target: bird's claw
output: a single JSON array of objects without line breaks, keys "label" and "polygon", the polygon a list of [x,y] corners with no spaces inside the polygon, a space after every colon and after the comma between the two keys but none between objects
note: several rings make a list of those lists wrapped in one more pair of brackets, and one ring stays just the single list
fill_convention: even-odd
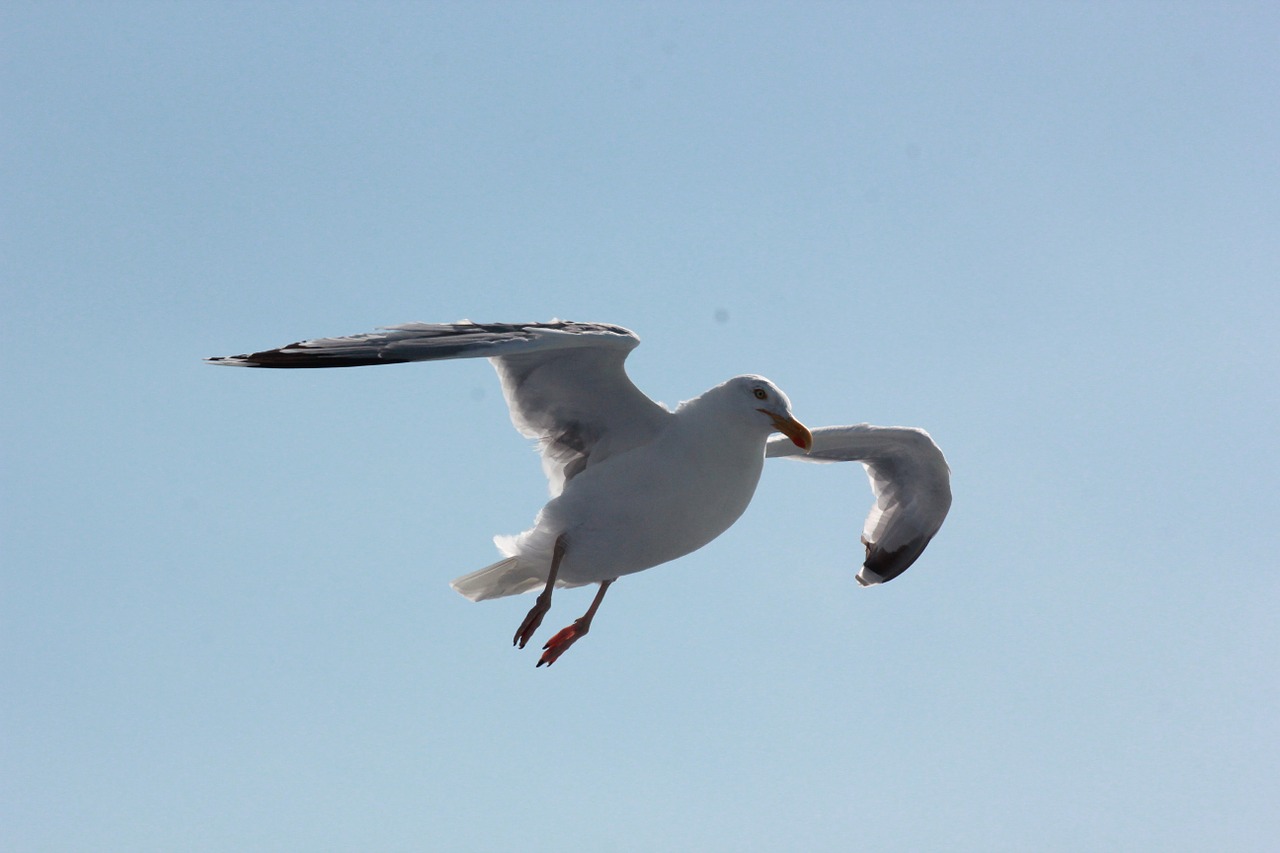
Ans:
[{"label": "bird's claw", "polygon": [[549,639],[543,647],[544,651],[536,666],[551,665],[578,639],[586,634],[586,631],[581,629],[581,620],[575,620],[574,624],[563,629]]},{"label": "bird's claw", "polygon": [[543,618],[549,609],[549,603],[541,595],[528,613],[513,638],[513,644],[522,650],[541,624]]}]

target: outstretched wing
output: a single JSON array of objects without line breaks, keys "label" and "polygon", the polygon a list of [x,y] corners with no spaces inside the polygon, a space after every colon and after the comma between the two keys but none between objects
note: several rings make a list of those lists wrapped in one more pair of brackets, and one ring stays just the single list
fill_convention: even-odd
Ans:
[{"label": "outstretched wing", "polygon": [[488,357],[497,369],[514,426],[525,436],[539,441],[551,493],[559,494],[565,482],[587,467],[651,440],[671,414],[637,389],[625,373],[625,356],[640,343],[635,333],[616,325],[559,321],[523,324],[480,324],[464,321],[452,324],[405,323],[362,335],[301,341],[272,350],[206,359],[213,364],[271,368],[317,368],[361,366],[461,358]]},{"label": "outstretched wing", "polygon": [[812,430],[813,447],[807,455],[782,435],[769,439],[766,454],[771,457],[785,456],[815,462],[860,461],[866,469],[876,500],[865,522],[862,541],[866,548],[866,559],[856,579],[863,587],[886,582],[900,575],[912,565],[939,530],[951,506],[950,470],[941,451],[925,430],[901,427],[880,427],[864,424],[848,426],[825,427]]}]

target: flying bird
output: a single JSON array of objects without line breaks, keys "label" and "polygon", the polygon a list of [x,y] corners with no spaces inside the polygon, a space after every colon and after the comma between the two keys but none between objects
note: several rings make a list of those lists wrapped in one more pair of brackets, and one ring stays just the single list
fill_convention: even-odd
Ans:
[{"label": "flying bird", "polygon": [[514,425],[521,434],[538,442],[551,496],[531,528],[517,535],[494,538],[504,559],[452,581],[454,590],[475,601],[541,590],[512,641],[524,649],[549,611],[554,588],[599,584],[588,611],[549,639],[536,666],[550,665],[588,631],[607,590],[616,579],[687,555],[714,540],[741,516],[753,496],[766,457],[788,457],[817,462],[860,461],[866,467],[876,500],[864,525],[865,560],[856,578],[863,587],[891,581],[915,562],[940,527],[951,505],[950,472],[942,452],[925,431],[913,428],[857,425],[808,429],[793,416],[789,399],[774,383],[758,375],[739,375],[670,410],[645,396],[628,378],[623,363],[640,338],[616,324],[560,322],[513,324],[460,322],[451,324],[408,323],[354,336],[306,340],[262,352],[206,359],[212,364],[269,368],[329,368],[482,357],[495,365]]}]

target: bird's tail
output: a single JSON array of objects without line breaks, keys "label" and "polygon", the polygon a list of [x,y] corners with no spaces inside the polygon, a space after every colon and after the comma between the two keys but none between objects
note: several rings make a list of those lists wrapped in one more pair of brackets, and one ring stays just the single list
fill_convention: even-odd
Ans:
[{"label": "bird's tail", "polygon": [[[551,522],[552,518],[548,513],[549,507],[540,512],[534,527],[517,535],[496,536],[493,541],[505,558],[491,565],[455,579],[450,583],[453,589],[469,599],[478,601],[520,594],[544,588],[551,564],[553,549],[561,528]],[[569,583],[561,576],[556,583],[556,587],[579,586],[582,583]]]},{"label": "bird's tail", "polygon": [[541,577],[535,568],[518,556],[510,556],[484,568],[457,578],[451,582],[451,588],[472,601],[477,601],[519,594],[542,588],[546,582],[545,568]]}]

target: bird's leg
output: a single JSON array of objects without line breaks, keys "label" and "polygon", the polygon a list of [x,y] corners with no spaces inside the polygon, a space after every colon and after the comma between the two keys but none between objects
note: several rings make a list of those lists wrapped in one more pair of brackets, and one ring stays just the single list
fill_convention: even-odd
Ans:
[{"label": "bird's leg", "polygon": [[513,643],[522,650],[542,622],[543,618],[550,608],[552,593],[558,573],[559,566],[565,552],[565,544],[563,533],[557,539],[554,545],[551,564],[547,581],[543,591],[539,594],[534,605],[529,611],[513,639]]},{"label": "bird's leg", "polygon": [[601,581],[598,591],[586,613],[581,617],[575,620],[573,624],[563,629],[553,636],[544,646],[544,651],[536,667],[553,664],[576,640],[588,633],[593,618],[601,603],[608,588],[615,579]]}]

